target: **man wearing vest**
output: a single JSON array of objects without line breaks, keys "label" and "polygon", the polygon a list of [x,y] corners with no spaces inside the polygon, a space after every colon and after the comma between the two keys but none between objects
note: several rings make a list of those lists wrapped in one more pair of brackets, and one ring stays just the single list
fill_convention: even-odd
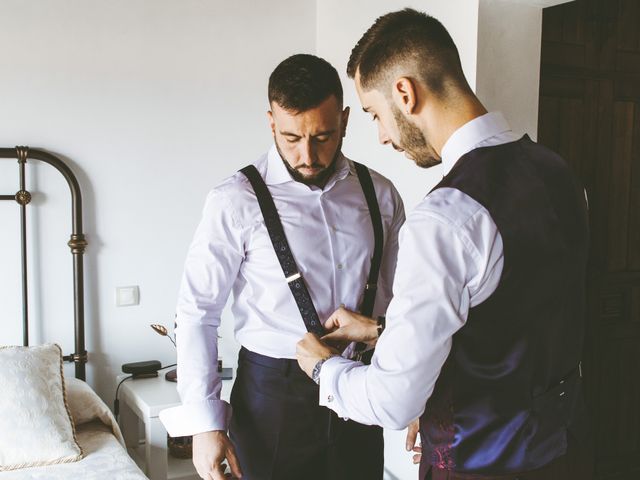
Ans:
[{"label": "man wearing vest", "polygon": [[[414,449],[418,418],[422,447],[415,447],[420,464],[420,479],[583,480],[591,478],[589,458],[583,451],[587,428],[581,391],[581,355],[584,327],[585,281],[588,235],[587,213],[584,192],[561,157],[525,137],[516,137],[500,113],[488,113],[467,84],[454,42],[438,20],[415,10],[407,9],[380,17],[353,49],[347,71],[354,80],[362,106],[377,122],[380,141],[402,151],[422,168],[442,163],[444,178],[409,216],[402,230],[392,300],[387,310],[386,325],[369,366],[336,356],[313,335],[306,335],[297,348],[301,368],[320,377],[320,404],[360,423],[402,429],[411,423],[406,448]],[[333,331],[328,338],[375,342],[380,331],[375,321],[342,308],[335,312],[324,326]]]},{"label": "man wearing vest", "polygon": [[[193,462],[202,479],[222,479],[225,457],[234,475],[248,480],[383,479],[383,429],[340,420],[331,410],[318,406],[318,385],[301,371],[295,358],[296,344],[307,332],[323,333],[322,321],[341,305],[376,317],[386,314],[397,255],[397,234],[404,220],[403,204],[396,190],[386,178],[345,157],[341,151],[350,108],[343,108],[343,92],[337,72],[328,62],[315,56],[299,54],[282,61],[270,76],[268,90],[270,109],[268,116],[275,143],[264,156],[215,187],[206,200],[203,215],[188,253],[177,310],[178,389],[183,404],[160,415],[171,436],[193,435]],[[221,382],[217,373],[217,333],[221,312],[232,291],[236,340],[242,345],[230,406],[220,399]],[[351,344],[344,355],[367,353],[362,345]]]}]

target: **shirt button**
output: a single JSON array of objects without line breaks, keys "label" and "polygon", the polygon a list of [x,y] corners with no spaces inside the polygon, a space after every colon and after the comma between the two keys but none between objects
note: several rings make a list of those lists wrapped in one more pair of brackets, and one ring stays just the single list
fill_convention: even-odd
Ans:
[{"label": "shirt button", "polygon": [[333,400],[334,399],[332,395],[328,395],[327,398],[327,402],[332,402]]},{"label": "shirt button", "polygon": [[341,263],[337,264],[337,269],[339,269],[339,270],[343,269],[343,265],[344,264]]}]

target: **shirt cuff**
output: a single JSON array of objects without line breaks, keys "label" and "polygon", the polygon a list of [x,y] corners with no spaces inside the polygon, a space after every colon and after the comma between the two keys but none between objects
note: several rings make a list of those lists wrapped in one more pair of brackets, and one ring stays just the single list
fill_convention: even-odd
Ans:
[{"label": "shirt cuff", "polygon": [[340,375],[346,370],[358,365],[363,365],[363,362],[357,362],[338,356],[327,359],[323,364],[320,372],[319,405],[326,407],[336,412],[342,419],[347,419],[343,410],[341,400],[338,396],[338,383]]},{"label": "shirt cuff", "polygon": [[220,430],[226,432],[228,429],[232,411],[230,404],[223,400],[210,400],[197,403],[185,404],[160,411],[159,416],[160,420],[171,437],[187,436],[210,431]]}]

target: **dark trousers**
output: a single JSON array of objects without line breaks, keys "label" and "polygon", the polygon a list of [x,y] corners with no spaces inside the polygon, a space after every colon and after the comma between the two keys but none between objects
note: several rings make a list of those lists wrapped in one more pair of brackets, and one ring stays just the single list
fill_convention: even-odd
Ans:
[{"label": "dark trousers", "polygon": [[237,375],[231,395],[233,414],[230,427],[230,437],[235,446],[243,472],[243,479],[250,480],[348,480],[358,479],[381,480],[383,475],[383,443],[382,428],[373,426],[364,426],[355,422],[339,419],[331,410],[318,406],[319,388],[299,367],[295,360],[275,359],[254,353],[242,348],[240,352]]},{"label": "dark trousers", "polygon": [[427,480],[593,480],[594,471],[593,450],[587,440],[587,445],[581,445],[578,440],[569,434],[567,452],[543,467],[532,471],[503,475],[477,475],[465,473],[461,473],[440,469],[431,468],[423,478]]}]

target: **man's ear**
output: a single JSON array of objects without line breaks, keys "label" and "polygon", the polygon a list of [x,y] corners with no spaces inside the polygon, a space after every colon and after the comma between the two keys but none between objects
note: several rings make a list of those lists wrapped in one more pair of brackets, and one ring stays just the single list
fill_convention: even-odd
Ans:
[{"label": "man's ear", "polygon": [[273,134],[275,135],[275,131],[276,127],[275,122],[272,111],[267,111],[267,115],[269,123],[269,125]]},{"label": "man's ear", "polygon": [[392,86],[392,98],[399,110],[407,115],[414,113],[417,105],[417,96],[418,94],[415,81],[407,77],[399,77],[394,82]]},{"label": "man's ear", "polygon": [[341,114],[342,116],[342,129],[341,136],[344,138],[346,136],[346,132],[349,118],[350,111],[350,107],[346,106]]}]

